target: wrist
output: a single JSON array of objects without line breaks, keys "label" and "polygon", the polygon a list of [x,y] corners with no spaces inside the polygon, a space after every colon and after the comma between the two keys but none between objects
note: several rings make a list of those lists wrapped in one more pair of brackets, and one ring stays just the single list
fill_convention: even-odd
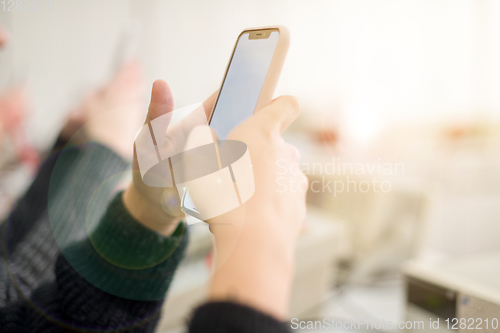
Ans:
[{"label": "wrist", "polygon": [[132,182],[124,192],[122,198],[125,207],[134,219],[146,227],[168,238],[175,230],[180,221],[180,217],[172,216],[164,212],[160,204],[157,205],[151,204],[151,202],[142,196]]},{"label": "wrist", "polygon": [[[240,235],[230,232],[225,234],[219,233],[214,233],[216,251],[217,255],[215,265],[215,271],[210,290],[210,296],[211,300],[233,301],[256,308],[279,319],[285,319],[288,311],[290,293],[294,270],[294,249],[293,244],[283,244],[285,237],[281,237],[270,239],[276,233],[268,233],[261,223],[260,227],[242,228]],[[232,236],[233,242],[228,241],[227,236]]]},{"label": "wrist", "polygon": [[255,308],[280,320],[286,318],[288,311],[291,286],[293,278],[294,265],[286,263],[280,260],[269,260],[269,255],[262,252],[249,255],[247,251],[241,251],[246,253],[239,255],[237,249],[234,254],[224,263],[221,265],[216,264],[216,268],[212,280],[209,296],[211,300],[220,301],[230,301],[235,302]]}]

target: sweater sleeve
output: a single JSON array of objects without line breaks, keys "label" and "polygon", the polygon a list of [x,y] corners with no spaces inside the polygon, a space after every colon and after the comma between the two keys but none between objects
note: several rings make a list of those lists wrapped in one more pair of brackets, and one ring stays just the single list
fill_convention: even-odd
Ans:
[{"label": "sweater sleeve", "polygon": [[285,325],[269,315],[247,306],[238,303],[230,302],[209,302],[197,308],[194,312],[189,325],[189,333],[210,333],[214,332],[221,333],[286,333],[290,331]]},{"label": "sweater sleeve", "polygon": [[8,329],[4,332],[53,332],[78,331],[106,331],[153,332],[158,322],[162,303],[175,271],[184,254],[188,240],[185,224],[181,223],[170,237],[164,237],[142,226],[128,214],[119,193],[112,201],[94,232],[87,238],[73,245],[56,260],[56,281],[38,288],[29,302],[19,303],[0,310],[0,326]]},{"label": "sweater sleeve", "polygon": [[[27,191],[19,200],[9,216],[0,226],[0,239],[2,255],[0,259],[0,308],[27,297],[42,284],[55,279],[55,265],[59,250],[50,222],[61,221],[60,225],[84,225],[85,212],[89,201],[96,189],[106,186],[106,180],[129,169],[128,163],[110,149],[98,144],[90,143],[69,143],[59,139],[54,147],[41,164],[35,178]],[[57,216],[49,216],[49,203],[52,211],[58,212]],[[81,228],[72,229],[72,242],[76,234]],[[100,191],[110,193],[112,189],[108,186],[107,191]],[[109,200],[102,200],[105,206]],[[110,196],[105,193],[102,197]]]}]

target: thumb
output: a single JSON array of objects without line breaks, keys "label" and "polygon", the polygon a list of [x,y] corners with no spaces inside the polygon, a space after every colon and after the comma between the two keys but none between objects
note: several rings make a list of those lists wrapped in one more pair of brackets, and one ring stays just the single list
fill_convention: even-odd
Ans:
[{"label": "thumb", "polygon": [[172,111],[174,107],[174,102],[172,93],[167,83],[163,80],[156,80],[153,84],[150,103],[146,120],[148,122],[156,118]]},{"label": "thumb", "polygon": [[[171,117],[167,116],[157,122],[156,126],[152,126],[151,121],[173,111],[173,98],[172,93],[167,83],[162,80],[156,80],[153,84],[152,88],[151,99],[144,125],[137,134],[134,144],[134,149],[133,168],[135,171],[142,169],[141,177],[148,170],[158,162],[160,158],[155,148],[157,144],[155,133],[158,134],[158,139],[164,138],[161,134],[165,132],[169,124]],[[139,167],[139,158],[142,164]]]}]

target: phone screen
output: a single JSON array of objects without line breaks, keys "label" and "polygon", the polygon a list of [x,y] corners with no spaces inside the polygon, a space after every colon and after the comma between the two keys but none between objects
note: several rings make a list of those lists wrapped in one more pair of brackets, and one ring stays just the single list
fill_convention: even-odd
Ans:
[{"label": "phone screen", "polygon": [[[213,112],[209,123],[211,128],[217,133],[219,140],[224,140],[233,129],[253,114],[256,106],[279,39],[279,32],[272,30],[267,38],[257,37],[250,37],[250,32],[243,33],[239,38],[236,45]],[[184,208],[196,213],[198,213],[188,193],[187,192],[183,202]]]},{"label": "phone screen", "polygon": [[250,39],[250,33],[245,33],[240,36],[233,54],[232,58],[210,121],[210,125],[215,131],[221,140],[226,139],[230,131],[253,114],[260,95],[279,37],[278,31],[272,31],[270,35],[267,39]]}]

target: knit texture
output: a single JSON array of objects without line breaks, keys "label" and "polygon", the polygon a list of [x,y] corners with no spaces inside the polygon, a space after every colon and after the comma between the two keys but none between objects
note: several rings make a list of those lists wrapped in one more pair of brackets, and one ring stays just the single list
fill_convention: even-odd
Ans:
[{"label": "knit texture", "polygon": [[288,333],[289,329],[282,323],[270,316],[245,305],[231,302],[211,302],[198,307],[195,311],[189,324],[189,333],[196,333],[202,332],[207,333]]},{"label": "knit texture", "polygon": [[138,223],[127,211],[123,205],[121,193],[119,193],[111,203],[106,213],[91,237],[78,244],[63,250],[63,255],[77,272],[93,285],[110,294],[133,300],[163,300],[173,277],[176,267],[183,257],[188,241],[187,229],[185,224],[181,223],[170,237],[164,237]]},{"label": "knit texture", "polygon": [[[49,225],[47,211],[47,199],[51,173],[58,157],[65,142],[58,140],[53,150],[41,165],[36,177],[26,192],[17,203],[9,216],[0,226],[0,237],[2,255],[0,259],[0,308],[20,299],[23,293],[28,293],[47,281],[54,280],[54,266],[58,254],[58,250]],[[119,169],[126,168],[126,163],[117,157],[115,164],[111,160],[111,165]]]},{"label": "knit texture", "polygon": [[[180,224],[172,236],[165,238],[146,228],[139,225],[126,211],[119,192],[100,223],[105,224],[125,223],[120,232],[110,236],[109,251],[121,251],[119,247],[126,239],[131,246],[139,249],[143,248],[146,253],[155,253],[162,256],[169,254],[167,258],[157,265],[143,270],[128,270],[116,267],[99,256],[88,239],[73,245],[68,253],[77,256],[83,266],[88,268],[95,280],[91,283],[74,269],[61,254],[56,263],[56,281],[44,285],[34,291],[29,300],[15,303],[0,309],[0,326],[3,332],[60,332],[68,330],[87,331],[95,330],[104,331],[123,330],[129,332],[152,332],[157,324],[163,300],[145,301],[121,298],[102,290],[94,284],[96,282],[105,286],[114,285],[120,290],[126,288],[142,293],[162,293],[164,297],[176,268],[183,256],[187,245],[188,239],[184,224]],[[162,245],[168,244],[173,246],[164,246],[159,250],[154,250],[158,244],[143,242],[148,239],[158,239],[160,236]],[[136,223],[131,231],[139,231],[138,235],[123,231],[131,221]]]},{"label": "knit texture", "polygon": [[[103,188],[102,184],[114,175],[127,169],[128,165],[112,151],[98,144],[71,145],[63,150],[55,151],[42,166],[33,183],[3,225],[1,242],[3,255],[0,262],[0,332],[59,332],[68,330],[87,331],[109,331],[152,332],[157,324],[162,302],[176,268],[182,257],[188,241],[185,225],[181,223],[171,237],[166,238],[144,227],[132,218],[123,205],[120,193],[116,195],[93,231],[91,237],[105,254],[112,255],[113,260],[118,259],[119,267],[101,257],[89,239],[85,223],[86,210],[90,200],[99,187],[101,206],[106,208],[113,184]],[[75,259],[83,273],[77,271],[60,252],[51,228],[51,222],[62,225],[84,226],[68,237],[72,241],[64,250],[65,255]],[[119,297],[100,288],[113,285],[118,291],[131,290],[130,299]],[[155,295],[154,300],[134,300],[134,295]],[[136,267],[141,260],[145,260],[147,268]],[[134,269],[123,268],[130,262],[135,263]],[[132,247],[136,252],[126,251]]]},{"label": "knit texture", "polygon": [[[187,227],[181,223],[171,237],[166,238],[144,227],[132,218],[124,206],[119,192],[109,203],[107,199],[114,186],[114,182],[103,183],[115,174],[125,171],[128,166],[121,158],[105,147],[94,145],[75,146],[54,151],[41,167],[33,183],[5,222],[1,225],[0,290],[0,332],[106,332],[154,332],[158,322],[162,304],[175,270],[182,258],[188,241]],[[250,308],[234,303],[217,302],[204,305],[196,310],[189,326],[190,333],[207,332],[239,332],[246,333],[287,332],[286,327],[272,317]],[[99,187],[96,209],[90,212],[93,217],[102,216],[94,228],[88,228],[85,220],[90,201]],[[61,254],[58,246],[68,243]],[[54,239],[53,226],[59,239]]]}]

